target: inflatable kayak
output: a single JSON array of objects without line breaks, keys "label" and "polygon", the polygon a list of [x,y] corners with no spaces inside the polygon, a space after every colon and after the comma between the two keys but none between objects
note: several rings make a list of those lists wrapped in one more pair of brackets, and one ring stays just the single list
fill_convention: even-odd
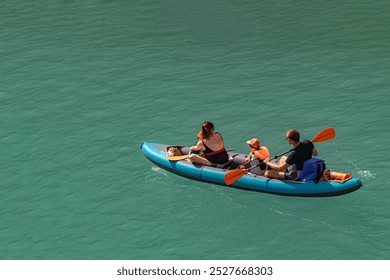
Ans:
[{"label": "inflatable kayak", "polygon": [[[356,190],[362,187],[362,182],[358,179],[351,177],[347,181],[341,182],[336,180],[332,181],[322,180],[316,183],[313,180],[304,182],[273,179],[249,172],[229,186],[229,187],[262,192],[280,195],[293,196],[309,196],[313,197],[342,195]],[[185,160],[186,156],[189,152],[188,147],[178,146],[182,155],[182,160],[173,161],[168,159],[167,152],[167,148],[173,146],[149,142],[141,144],[141,149],[146,158],[152,162],[157,166],[171,172],[189,179],[227,186],[224,178],[227,173],[235,169],[238,165],[244,161],[246,155],[228,151],[230,161],[223,165],[205,166],[194,164]]]}]

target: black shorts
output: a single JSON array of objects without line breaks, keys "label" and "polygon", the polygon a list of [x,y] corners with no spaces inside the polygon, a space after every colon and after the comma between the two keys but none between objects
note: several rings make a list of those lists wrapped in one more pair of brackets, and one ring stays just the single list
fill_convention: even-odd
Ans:
[{"label": "black shorts", "polygon": [[287,180],[299,181],[300,177],[302,171],[298,170],[296,170],[295,165],[293,167],[292,165],[286,173],[284,173],[284,179]]},{"label": "black shorts", "polygon": [[229,157],[226,151],[224,149],[224,151],[214,155],[210,156],[205,155],[205,158],[211,162],[211,163],[222,164],[227,163],[225,162],[229,161]]}]

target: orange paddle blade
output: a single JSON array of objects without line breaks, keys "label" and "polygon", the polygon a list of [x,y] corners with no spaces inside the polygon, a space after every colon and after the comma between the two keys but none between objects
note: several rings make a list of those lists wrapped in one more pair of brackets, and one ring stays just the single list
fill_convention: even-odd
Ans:
[{"label": "orange paddle blade", "polygon": [[167,156],[167,159],[170,161],[178,161],[187,159],[190,155],[182,155],[180,156]]},{"label": "orange paddle blade", "polygon": [[249,171],[245,169],[238,169],[229,172],[225,174],[224,179],[224,180],[227,185],[231,185],[232,184],[238,180]]},{"label": "orange paddle blade", "polygon": [[261,147],[260,149],[254,152],[256,157],[262,160],[264,160],[270,156],[270,153],[267,147]]},{"label": "orange paddle blade", "polygon": [[322,142],[327,141],[334,138],[335,136],[335,132],[334,128],[326,128],[318,133],[311,141],[312,142]]}]

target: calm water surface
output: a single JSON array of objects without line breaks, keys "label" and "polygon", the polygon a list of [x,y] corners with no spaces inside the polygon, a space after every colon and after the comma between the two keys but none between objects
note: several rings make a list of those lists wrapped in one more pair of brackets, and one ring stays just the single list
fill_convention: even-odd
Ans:
[{"label": "calm water surface", "polygon": [[[0,259],[390,259],[390,194],[388,150],[390,144],[389,119],[390,89],[390,2],[365,0],[351,1],[219,1],[76,1],[1,1],[0,8],[0,144],[2,154],[0,162]],[[270,149],[272,156],[290,149],[284,139],[285,130],[297,128],[304,138],[310,139],[324,127],[334,127],[338,136],[333,140],[317,144],[320,155],[333,170],[351,173],[363,181],[365,187],[351,194],[329,198],[297,198],[250,192],[187,180],[153,166],[138,149],[144,140],[192,146],[201,123],[209,119],[223,135],[228,149],[244,152],[248,150],[245,140],[257,137]]]}]

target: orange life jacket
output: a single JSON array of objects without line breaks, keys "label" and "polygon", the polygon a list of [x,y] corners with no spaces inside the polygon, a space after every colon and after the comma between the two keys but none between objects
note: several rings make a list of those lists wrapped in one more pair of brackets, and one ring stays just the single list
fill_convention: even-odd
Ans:
[{"label": "orange life jacket", "polygon": [[263,146],[258,149],[260,150],[256,150],[254,153],[255,157],[261,160],[264,160],[270,156],[270,153],[267,147]]}]

